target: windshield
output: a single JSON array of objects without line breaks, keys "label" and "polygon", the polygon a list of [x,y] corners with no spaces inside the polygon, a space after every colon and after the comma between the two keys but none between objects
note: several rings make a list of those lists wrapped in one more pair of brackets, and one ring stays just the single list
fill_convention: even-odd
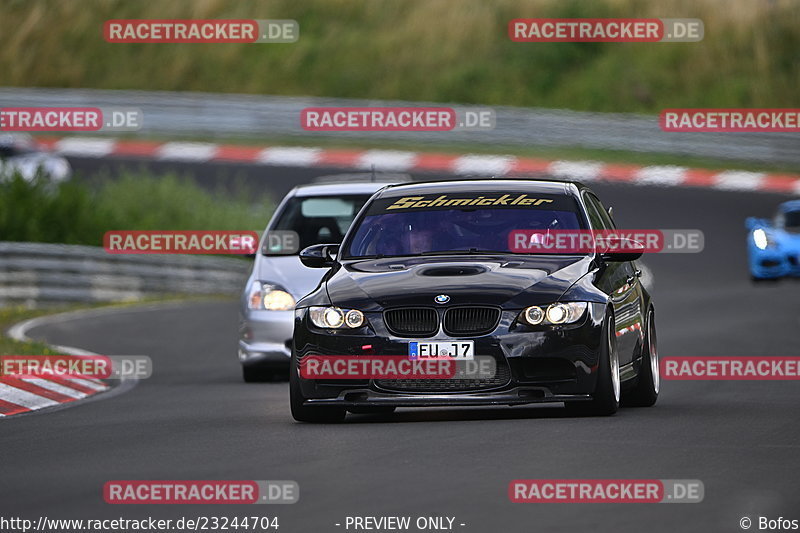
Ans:
[{"label": "windshield", "polygon": [[788,230],[795,231],[800,230],[800,210],[793,211],[788,211],[783,214],[783,227]]},{"label": "windshield", "polygon": [[323,196],[293,197],[284,206],[271,230],[295,231],[299,238],[299,250],[317,244],[340,243],[346,231],[365,202],[369,199],[370,195],[346,195],[342,196]]},{"label": "windshield", "polygon": [[[443,253],[486,253],[491,252],[512,253],[509,244],[509,233],[519,230],[576,230],[585,228],[577,202],[570,196],[546,196],[538,195],[534,198],[523,193],[484,195],[475,194],[453,197],[445,195],[423,196],[376,200],[358,225],[344,257],[400,256]],[[515,205],[511,203],[520,196],[525,197]]]}]

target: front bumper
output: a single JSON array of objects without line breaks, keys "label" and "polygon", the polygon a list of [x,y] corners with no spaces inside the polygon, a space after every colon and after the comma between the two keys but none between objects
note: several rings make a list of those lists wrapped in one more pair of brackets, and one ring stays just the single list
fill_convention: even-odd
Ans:
[{"label": "front bumper", "polygon": [[396,393],[379,392],[368,388],[364,389],[352,389],[343,391],[335,398],[318,398],[305,400],[308,405],[337,405],[343,407],[385,406],[406,407],[468,406],[507,405],[524,405],[522,404],[591,400],[591,394],[554,394],[545,387],[537,387],[527,386],[492,392],[453,393],[443,394],[426,393],[420,394]]},{"label": "front bumper", "polygon": [[249,310],[240,320],[238,349],[240,363],[244,365],[253,366],[288,367],[291,354],[291,342],[293,330],[294,311],[284,311]]},{"label": "front bumper", "polygon": [[800,276],[800,254],[796,251],[787,251],[778,249],[770,248],[763,250],[758,249],[751,245],[749,257],[749,263],[751,274],[756,277],[761,278],[777,278],[787,276]]},{"label": "front bumper", "polygon": [[[506,405],[589,400],[595,389],[599,357],[603,336],[604,304],[590,304],[587,313],[578,323],[565,326],[528,326],[517,323],[518,310],[503,310],[499,324],[491,334],[472,337],[450,337],[442,333],[423,339],[414,339],[394,336],[385,328],[381,313],[366,313],[369,325],[359,330],[342,331],[322,330],[309,324],[306,308],[298,310],[295,319],[294,350],[293,364],[297,365],[307,355],[338,355],[347,356],[370,355],[408,355],[408,342],[412,340],[438,341],[453,340],[474,340],[476,356],[492,356],[497,363],[498,376],[502,371],[503,379],[484,387],[470,383],[462,388],[452,387],[445,391],[424,380],[416,380],[414,387],[400,386],[390,380],[363,379],[343,380],[322,380],[304,379],[297,374],[300,392],[308,405],[336,405],[347,407],[375,405],[407,406]],[[369,345],[368,353],[363,349]]]}]

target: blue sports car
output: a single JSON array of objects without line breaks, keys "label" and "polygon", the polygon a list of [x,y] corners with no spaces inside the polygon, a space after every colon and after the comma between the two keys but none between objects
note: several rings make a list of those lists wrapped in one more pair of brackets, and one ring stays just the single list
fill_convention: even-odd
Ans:
[{"label": "blue sports car", "polygon": [[771,280],[786,276],[800,276],[800,200],[794,200],[781,203],[773,220],[750,217],[746,218],[746,226],[748,230],[748,252],[750,273],[754,281]]}]

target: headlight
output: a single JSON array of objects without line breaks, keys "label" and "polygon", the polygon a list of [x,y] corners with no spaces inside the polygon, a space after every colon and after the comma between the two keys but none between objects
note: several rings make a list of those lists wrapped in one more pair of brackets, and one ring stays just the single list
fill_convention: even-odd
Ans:
[{"label": "headlight", "polygon": [[760,249],[763,250],[770,246],[771,243],[766,232],[763,229],[759,228],[753,231],[753,238],[755,246]]},{"label": "headlight", "polygon": [[309,310],[309,316],[312,323],[319,328],[330,329],[343,329],[347,328],[354,329],[361,327],[366,323],[366,319],[361,311],[353,309],[348,310],[335,307],[311,307]]},{"label": "headlight", "polygon": [[352,328],[356,328],[360,327],[364,324],[365,318],[362,312],[358,310],[353,309],[348,311],[345,316],[345,322],[348,326]]},{"label": "headlight", "polygon": [[545,314],[541,307],[535,306],[531,306],[523,311],[525,321],[532,325],[538,325],[545,319]]},{"label": "headlight", "polygon": [[557,325],[573,323],[579,320],[585,312],[587,307],[587,302],[569,302],[565,303],[555,303],[546,307],[546,310],[539,306],[532,306],[524,309],[520,315],[520,321],[532,325]]},{"label": "headlight", "polygon": [[255,281],[251,286],[248,298],[248,308],[255,310],[273,310],[277,311],[288,310],[292,310],[296,303],[292,295],[277,285]]}]

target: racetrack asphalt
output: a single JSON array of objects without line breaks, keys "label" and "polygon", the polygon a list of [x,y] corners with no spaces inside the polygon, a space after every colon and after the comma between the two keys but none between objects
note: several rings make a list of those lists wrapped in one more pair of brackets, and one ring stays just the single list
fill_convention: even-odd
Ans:
[{"label": "racetrack asphalt", "polygon": [[[237,305],[232,301],[183,302],[147,310],[123,309],[89,320],[67,321],[30,330],[29,336],[110,355],[150,355],[154,374],[127,393],[57,411],[0,421],[0,516],[82,518],[278,515],[282,533],[344,531],[345,516],[455,516],[455,531],[478,532],[586,531],[740,531],[739,518],[764,516],[800,519],[800,416],[800,383],[788,381],[664,382],[658,405],[648,409],[625,408],[610,418],[569,418],[560,407],[479,408],[400,410],[392,416],[350,415],[343,425],[301,425],[290,419],[287,383],[244,384],[236,357]],[[702,229],[706,237],[702,254],[651,254],[643,260],[653,273],[660,356],[800,355],[800,280],[752,286],[746,267],[744,217],[769,216],[784,197],[776,194],[596,183],[593,187],[607,206],[612,204],[620,227]],[[296,480],[300,487],[300,501],[292,506],[109,505],[103,502],[102,487],[107,480],[165,479]],[[515,479],[573,479],[700,479],[705,485],[705,501],[693,504],[516,504],[508,501],[508,483]],[[241,172],[259,188],[302,182],[326,170],[271,167],[254,169],[218,165],[200,171],[200,181],[211,185]]]}]

